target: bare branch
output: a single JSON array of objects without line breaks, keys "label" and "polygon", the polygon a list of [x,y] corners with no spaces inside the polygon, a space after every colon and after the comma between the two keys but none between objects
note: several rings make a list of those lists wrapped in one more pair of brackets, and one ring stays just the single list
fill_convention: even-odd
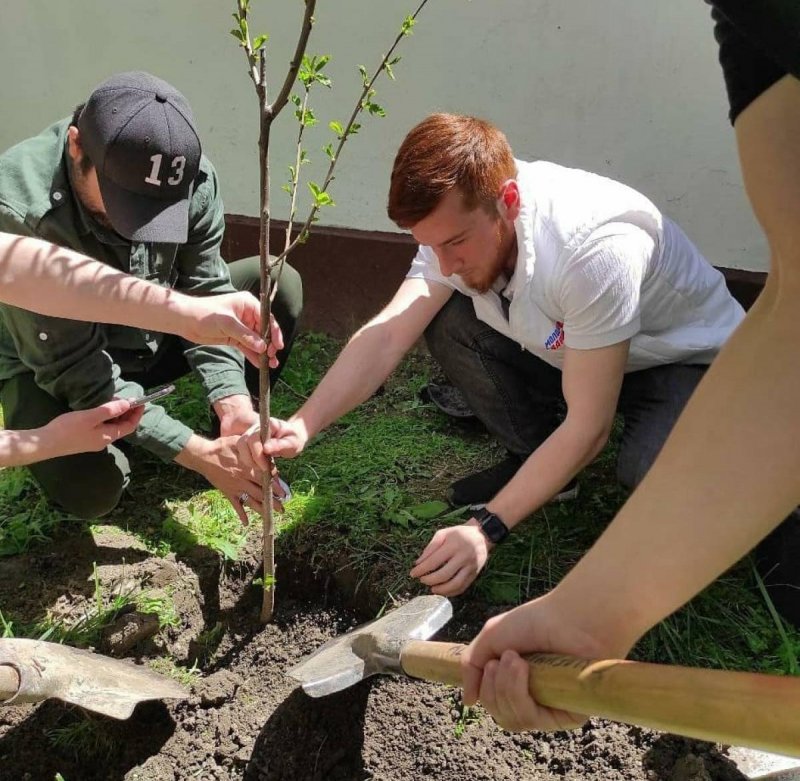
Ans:
[{"label": "bare branch", "polygon": [[290,67],[283,84],[276,98],[268,108],[269,115],[273,118],[277,116],[286,104],[300,68],[314,21],[313,16],[317,0],[305,0],[306,9],[302,24],[300,35]]},{"label": "bare branch", "polygon": [[[299,126],[297,141],[297,147],[294,172],[291,183],[289,219],[287,223],[286,230],[284,248],[284,254],[291,241],[291,233],[296,212],[297,193],[299,184],[300,174],[300,168],[302,164],[302,140],[306,124],[305,124],[309,95],[309,89],[306,87],[300,112],[301,119]],[[279,277],[282,270],[282,265],[277,276]]]}]

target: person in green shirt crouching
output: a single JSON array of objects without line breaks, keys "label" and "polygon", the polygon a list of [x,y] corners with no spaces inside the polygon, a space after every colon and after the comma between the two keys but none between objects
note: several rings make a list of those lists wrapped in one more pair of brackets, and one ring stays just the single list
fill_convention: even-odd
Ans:
[{"label": "person in green shirt crouching", "polygon": [[[189,295],[202,296],[248,291],[259,295],[258,258],[226,264],[219,254],[224,231],[224,213],[216,172],[203,153],[188,101],[173,86],[145,72],[118,73],[99,85],[74,114],[0,154],[0,231],[44,239],[88,256],[128,274]],[[138,427],[124,440],[199,473],[227,496],[244,521],[244,506],[259,510],[263,499],[259,475],[239,459],[236,446],[239,435],[258,419],[250,397],[257,394],[257,371],[245,367],[241,352],[226,346],[199,346],[156,330],[69,320],[0,304],[0,398],[6,427],[18,430],[40,428],[67,411],[92,408],[117,398],[132,398],[191,371],[198,377],[219,422],[219,436],[207,439],[154,404],[148,404]],[[29,467],[49,499],[71,514],[89,519],[103,516],[116,506],[131,476],[125,447],[114,444],[101,451],[53,458]],[[285,265],[273,309],[284,336],[284,348],[277,355],[279,366],[285,366],[302,308],[302,287],[298,273]]]}]

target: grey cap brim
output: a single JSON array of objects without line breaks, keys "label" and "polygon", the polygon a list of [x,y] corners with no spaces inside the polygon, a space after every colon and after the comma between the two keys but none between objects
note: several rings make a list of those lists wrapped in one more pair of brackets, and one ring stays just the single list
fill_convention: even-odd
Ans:
[{"label": "grey cap brim", "polygon": [[188,235],[189,197],[176,201],[172,201],[149,198],[122,188],[112,182],[98,171],[97,177],[107,216],[115,231],[127,239],[137,242],[153,242],[181,244],[187,242]]}]

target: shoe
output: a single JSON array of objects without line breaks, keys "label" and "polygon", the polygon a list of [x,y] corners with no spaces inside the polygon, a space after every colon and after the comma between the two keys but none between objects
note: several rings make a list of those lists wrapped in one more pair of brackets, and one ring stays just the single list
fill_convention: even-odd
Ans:
[{"label": "shoe", "polygon": [[463,419],[474,418],[475,414],[459,389],[454,386],[447,384],[430,383],[422,388],[419,395],[424,402],[431,402],[441,411],[448,416]]},{"label": "shoe", "polygon": [[757,570],[764,583],[768,595],[779,615],[793,627],[800,628],[800,511],[796,510],[755,548],[755,562]]},{"label": "shoe", "polygon": [[548,504],[560,503],[575,500],[579,494],[579,484],[577,478],[573,478],[569,483],[560,490],[553,498],[549,500]]},{"label": "shoe", "polygon": [[[452,506],[464,506],[473,511],[483,508],[514,476],[526,459],[513,455],[508,455],[505,459],[486,469],[455,482],[447,489],[446,496]],[[578,496],[578,480],[574,478],[549,501],[553,503],[571,500]]]}]

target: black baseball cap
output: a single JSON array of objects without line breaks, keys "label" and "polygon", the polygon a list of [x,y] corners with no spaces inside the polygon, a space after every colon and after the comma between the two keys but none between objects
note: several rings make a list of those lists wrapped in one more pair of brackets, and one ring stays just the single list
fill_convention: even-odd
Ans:
[{"label": "black baseball cap", "polygon": [[201,159],[201,146],[190,107],[185,97],[168,83],[145,72],[125,72],[111,77],[93,91],[81,113],[77,123],[81,145],[94,164],[108,219],[119,234],[132,241],[182,243],[187,241],[189,202]]}]

